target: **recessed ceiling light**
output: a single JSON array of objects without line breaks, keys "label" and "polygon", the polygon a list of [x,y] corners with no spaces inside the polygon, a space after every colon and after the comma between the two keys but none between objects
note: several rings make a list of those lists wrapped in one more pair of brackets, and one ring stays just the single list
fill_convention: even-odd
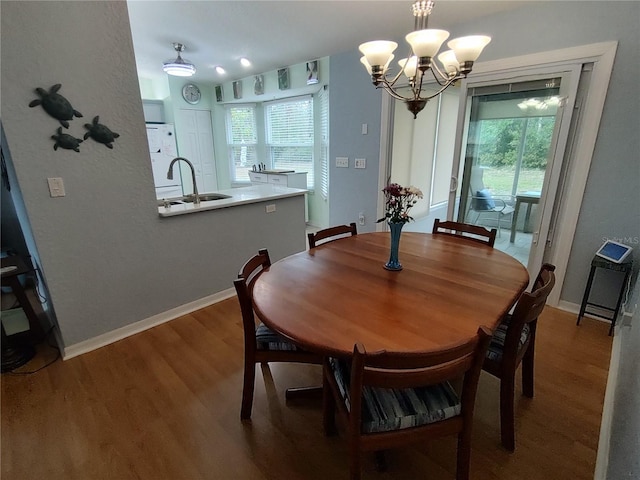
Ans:
[{"label": "recessed ceiling light", "polygon": [[220,66],[216,66],[215,68],[217,73],[222,75],[226,73],[226,72],[224,68]]},{"label": "recessed ceiling light", "polygon": [[241,58],[240,60],[241,64],[245,67],[247,67],[251,66],[251,62],[247,59],[245,58]]}]

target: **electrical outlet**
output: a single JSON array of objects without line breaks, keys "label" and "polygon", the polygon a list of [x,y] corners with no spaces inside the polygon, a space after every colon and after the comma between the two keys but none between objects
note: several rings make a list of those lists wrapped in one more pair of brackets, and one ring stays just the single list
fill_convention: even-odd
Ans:
[{"label": "electrical outlet", "polygon": [[64,197],[66,194],[64,186],[63,179],[59,177],[55,177],[53,178],[47,178],[50,194],[51,197]]},{"label": "electrical outlet", "polygon": [[365,169],[366,167],[366,159],[364,158],[356,158],[355,161],[355,168],[358,169]]},{"label": "electrical outlet", "polygon": [[276,205],[274,204],[268,204],[270,205],[266,205],[266,213],[272,213],[276,211]]},{"label": "electrical outlet", "polygon": [[360,212],[358,218],[360,226],[361,225],[365,225],[365,217],[363,212]]},{"label": "electrical outlet", "polygon": [[349,158],[347,157],[336,157],[336,167],[341,168],[348,168],[349,166]]}]

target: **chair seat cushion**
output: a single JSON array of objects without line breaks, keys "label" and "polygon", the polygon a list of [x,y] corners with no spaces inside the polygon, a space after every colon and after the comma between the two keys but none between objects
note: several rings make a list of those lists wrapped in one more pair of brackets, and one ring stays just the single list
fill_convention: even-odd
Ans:
[{"label": "chair seat cushion", "polygon": [[[496,329],[493,334],[486,356],[490,360],[498,362],[502,360],[505,339],[510,322],[512,316],[508,315],[507,316]],[[525,324],[520,335],[519,344],[519,350],[524,346],[528,339],[530,334],[530,328],[529,324]]]},{"label": "chair seat cushion", "polygon": [[[457,394],[448,382],[425,387],[401,389],[388,389],[364,386],[363,391],[362,416],[361,432],[365,433],[384,432],[414,427],[437,422],[459,415],[461,411],[461,405]],[[330,363],[344,402],[349,411],[351,407],[349,395],[350,371],[350,364],[345,361],[331,358]]]},{"label": "chair seat cushion", "polygon": [[256,334],[257,350],[269,350],[292,351],[299,350],[296,346],[263,324],[260,324],[256,330]]},{"label": "chair seat cushion", "polygon": [[472,199],[473,205],[473,209],[477,211],[487,211],[492,210],[497,206],[492,198],[490,191],[487,188],[482,190],[478,190],[475,195]]}]

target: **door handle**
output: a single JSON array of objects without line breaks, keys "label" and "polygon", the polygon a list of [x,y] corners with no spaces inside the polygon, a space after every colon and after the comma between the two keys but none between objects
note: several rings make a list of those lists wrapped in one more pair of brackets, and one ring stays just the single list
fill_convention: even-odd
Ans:
[{"label": "door handle", "polygon": [[451,178],[450,187],[450,192],[455,192],[457,189],[458,185],[458,181],[457,177],[452,176]]}]

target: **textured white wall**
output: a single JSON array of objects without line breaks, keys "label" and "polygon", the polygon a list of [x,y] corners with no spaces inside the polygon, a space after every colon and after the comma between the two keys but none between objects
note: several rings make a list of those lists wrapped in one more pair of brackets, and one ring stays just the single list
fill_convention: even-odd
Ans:
[{"label": "textured white wall", "polygon": [[[261,247],[271,248],[274,260],[305,247],[302,197],[278,201],[278,212],[267,217],[258,207],[239,207],[167,219],[158,218],[140,94],[125,2],[2,2],[2,120],[7,143],[65,346],[69,346],[232,287],[232,280],[243,261]],[[80,153],[68,150],[54,151],[51,137],[59,124],[39,107],[29,108],[36,87],[47,88],[61,82],[61,92],[85,118],[72,120],[68,133],[80,138],[85,132],[83,125],[99,114],[100,121],[120,134],[112,150],[88,138],[80,147]],[[64,198],[49,198],[47,177],[63,177],[67,194]],[[282,240],[280,231],[291,231],[293,223],[301,236]]]}]

